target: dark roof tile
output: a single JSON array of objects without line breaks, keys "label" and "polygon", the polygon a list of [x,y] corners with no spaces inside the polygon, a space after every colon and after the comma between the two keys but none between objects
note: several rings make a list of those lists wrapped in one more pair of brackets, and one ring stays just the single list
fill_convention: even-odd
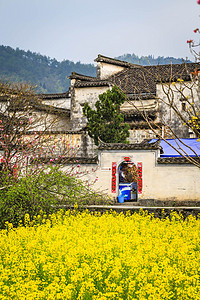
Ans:
[{"label": "dark roof tile", "polygon": [[[97,164],[98,162],[98,158],[97,156],[93,157],[63,157],[55,160],[55,157],[50,156],[48,157],[40,157],[40,162],[47,163],[51,162],[53,164],[71,164],[75,165],[82,164]],[[32,163],[33,163],[38,161],[37,157],[35,160],[33,158]]]},{"label": "dark roof tile", "polygon": [[[160,164],[192,164],[192,162],[191,162],[187,159],[183,157],[160,157],[157,159],[157,163]],[[198,163],[200,163],[200,158],[191,158],[193,159]]]},{"label": "dark roof tile", "polygon": [[138,94],[136,95],[144,94],[148,94],[149,97],[156,94],[156,83],[160,82],[175,81],[179,78],[186,80],[190,80],[190,74],[196,67],[197,69],[197,64],[193,63],[186,64],[161,65],[155,66],[139,66],[136,68],[130,66],[130,67],[122,71],[110,76],[107,80],[108,80],[120,87],[126,94]]},{"label": "dark roof tile", "polygon": [[83,81],[95,81],[98,79],[95,77],[83,75],[75,72],[72,72],[70,76],[67,78],[72,79],[77,79]]},{"label": "dark roof tile", "polygon": [[118,143],[101,143],[98,148],[100,150],[155,150],[159,149],[162,150],[162,148],[160,146],[159,140],[158,140],[154,143],[149,143],[149,140],[146,140],[141,143],[130,144]]},{"label": "dark roof tile", "polygon": [[[87,131],[81,130],[77,131],[73,130],[75,131],[69,130],[70,131],[64,130],[44,130],[46,131],[41,133],[45,135],[63,134],[67,134],[71,135],[70,134],[74,135],[75,134],[79,134],[81,135]],[[38,132],[34,130],[35,131],[28,131],[27,130],[26,135],[30,135],[36,133],[34,132]],[[39,133],[41,132],[39,131],[38,131]]]},{"label": "dark roof tile", "polygon": [[38,94],[38,95],[42,100],[47,99],[45,100],[52,99],[56,99],[54,100],[64,98],[69,98],[70,96],[70,91],[64,93],[48,94]]},{"label": "dark roof tile", "polygon": [[[126,121],[130,127],[130,129],[150,129],[149,124],[145,121],[131,121],[133,122]],[[151,121],[149,122],[152,128],[159,130],[161,130],[162,123],[158,122]]]},{"label": "dark roof tile", "polygon": [[136,67],[140,65],[132,64],[127,62],[112,58],[104,56],[99,54],[97,58],[94,60],[97,62],[104,62],[109,64],[121,66],[126,67],[134,66]]},{"label": "dark roof tile", "polygon": [[[119,111],[123,114],[125,118],[130,117],[142,117],[141,112],[137,111],[139,110],[133,109],[125,110],[122,109]],[[153,109],[155,110],[146,110],[145,112],[145,116],[146,114],[149,118],[153,118],[156,117],[157,113],[157,110]]]},{"label": "dark roof tile", "polygon": [[109,86],[112,84],[107,80],[98,80],[94,81],[86,81],[88,82],[77,81],[74,86],[75,88],[79,87],[77,88],[82,87],[80,88],[85,87],[96,87],[105,86]]}]

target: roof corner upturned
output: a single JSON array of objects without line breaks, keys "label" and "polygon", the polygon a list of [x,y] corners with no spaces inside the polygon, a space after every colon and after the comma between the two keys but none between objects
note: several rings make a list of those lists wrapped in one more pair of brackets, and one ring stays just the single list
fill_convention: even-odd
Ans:
[{"label": "roof corner upturned", "polygon": [[98,62],[102,62],[115,65],[125,67],[129,67],[127,68],[132,67],[137,66],[137,65],[129,63],[129,62],[119,60],[114,58],[109,58],[111,57],[104,56],[100,54],[99,54],[97,58],[93,61]]}]

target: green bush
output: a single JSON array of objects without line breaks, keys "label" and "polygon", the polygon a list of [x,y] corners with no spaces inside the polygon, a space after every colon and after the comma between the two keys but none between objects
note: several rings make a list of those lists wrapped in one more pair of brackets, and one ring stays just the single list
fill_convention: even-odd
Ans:
[{"label": "green bush", "polygon": [[[0,191],[0,228],[5,228],[5,221],[11,222],[13,226],[17,226],[19,222],[23,220],[26,213],[28,213],[31,218],[43,211],[46,215],[59,208],[75,204],[76,203],[80,206],[82,205],[104,203],[110,199],[104,195],[93,191],[88,183],[80,181],[71,174],[67,174],[58,169],[60,168],[50,166],[46,169],[40,170],[40,172],[36,174],[33,173],[26,176],[15,181],[9,181]],[[6,183],[5,176],[4,177],[4,184]]]}]

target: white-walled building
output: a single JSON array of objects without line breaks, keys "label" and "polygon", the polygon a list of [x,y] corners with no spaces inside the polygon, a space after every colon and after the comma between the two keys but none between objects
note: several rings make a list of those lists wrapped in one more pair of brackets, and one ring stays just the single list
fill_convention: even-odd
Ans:
[{"label": "white-walled building", "polygon": [[[195,63],[157,66],[141,66],[98,55],[97,60],[97,77],[92,77],[79,74],[73,72],[70,77],[71,81],[71,86],[68,92],[59,94],[40,95],[41,103],[35,105],[35,116],[48,114],[48,121],[50,125],[47,133],[53,135],[57,139],[64,136],[66,143],[74,147],[79,146],[76,155],[76,160],[71,159],[71,164],[77,160],[84,170],[96,169],[95,174],[89,175],[89,179],[98,177],[96,188],[106,191],[111,197],[116,199],[122,192],[124,183],[120,181],[120,173],[125,166],[129,166],[129,171],[136,174],[125,183],[136,183],[128,189],[129,199],[125,195],[124,200],[129,200],[137,201],[146,199],[179,201],[184,200],[200,200],[200,191],[199,187],[200,177],[200,169],[186,159],[172,156],[162,157],[163,148],[158,141],[154,143],[148,143],[151,139],[156,138],[156,132],[168,139],[167,123],[179,138],[188,138],[195,137],[189,129],[181,123],[179,119],[170,106],[165,103],[168,99],[167,89],[174,92],[174,102],[184,115],[185,105],[181,94],[177,92],[180,88],[181,82],[184,81],[184,87],[182,93],[187,96],[191,92],[192,84],[192,72],[198,67]],[[128,99],[121,107],[121,111],[124,115],[125,120],[130,126],[129,144],[101,144],[98,149],[86,131],[87,120],[83,113],[83,106],[86,101],[93,107],[100,94],[104,93],[114,85],[118,86],[126,95]],[[139,111],[143,111],[150,121],[153,132]],[[197,91],[193,88],[194,100],[199,101]],[[37,130],[42,130],[44,124],[40,123]]]}]

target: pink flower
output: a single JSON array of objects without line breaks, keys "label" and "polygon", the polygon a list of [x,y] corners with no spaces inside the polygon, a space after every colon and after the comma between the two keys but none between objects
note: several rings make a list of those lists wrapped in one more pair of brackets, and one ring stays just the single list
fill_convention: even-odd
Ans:
[{"label": "pink flower", "polygon": [[199,4],[200,6],[200,0],[197,0],[197,4]]}]

